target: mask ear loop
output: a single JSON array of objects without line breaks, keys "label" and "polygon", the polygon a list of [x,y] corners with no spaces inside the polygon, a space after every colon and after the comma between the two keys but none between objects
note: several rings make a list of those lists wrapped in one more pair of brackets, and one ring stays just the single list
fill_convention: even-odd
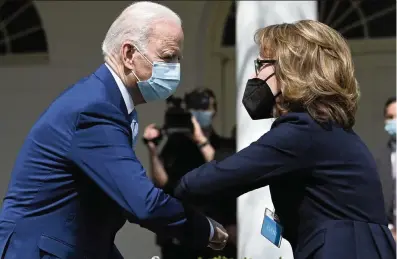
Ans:
[{"label": "mask ear loop", "polygon": [[263,81],[267,82],[268,79],[274,75],[276,74],[274,73],[271,74]]},{"label": "mask ear loop", "polygon": [[147,61],[153,66],[153,64],[142,52],[134,43],[133,45],[136,49],[146,60]]},{"label": "mask ear loop", "polygon": [[133,70],[131,70],[131,71],[138,81],[138,82],[142,82],[141,81],[137,76]]},{"label": "mask ear loop", "polygon": [[[146,60],[147,61],[153,66],[153,64],[142,52],[136,45],[132,43],[132,47],[133,45],[134,47]],[[134,71],[131,71],[134,75],[138,81],[138,82],[142,82],[141,81],[135,73]]]},{"label": "mask ear loop", "polygon": [[[275,73],[270,74],[264,81],[267,82],[267,80],[271,77],[275,75]],[[283,93],[280,91],[273,97],[276,98],[281,94]]]}]

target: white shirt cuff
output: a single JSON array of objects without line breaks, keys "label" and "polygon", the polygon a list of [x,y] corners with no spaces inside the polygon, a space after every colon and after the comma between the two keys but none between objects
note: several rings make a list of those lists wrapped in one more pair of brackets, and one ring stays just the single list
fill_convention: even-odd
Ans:
[{"label": "white shirt cuff", "polygon": [[210,242],[213,238],[214,234],[214,228],[210,220],[207,218],[208,222],[209,220],[210,228],[210,233],[209,240]]}]

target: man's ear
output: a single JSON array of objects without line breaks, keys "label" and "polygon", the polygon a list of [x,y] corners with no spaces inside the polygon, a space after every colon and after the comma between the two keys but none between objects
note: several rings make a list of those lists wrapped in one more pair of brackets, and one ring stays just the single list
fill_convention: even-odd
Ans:
[{"label": "man's ear", "polygon": [[120,55],[125,68],[132,70],[134,69],[134,58],[137,50],[136,49],[133,44],[129,42],[124,42],[121,47],[121,51]]}]

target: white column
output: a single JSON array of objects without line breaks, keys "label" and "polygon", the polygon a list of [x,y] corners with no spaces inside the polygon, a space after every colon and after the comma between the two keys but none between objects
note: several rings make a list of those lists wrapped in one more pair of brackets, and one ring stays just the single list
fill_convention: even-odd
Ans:
[{"label": "white column", "polygon": [[[236,26],[237,34],[236,54],[237,58],[237,123],[237,150],[244,148],[257,139],[269,130],[273,119],[256,121],[252,121],[241,102],[247,79],[254,73],[254,59],[256,59],[258,54],[258,49],[253,40],[255,31],[259,28],[278,23],[289,22],[305,19],[317,19],[317,6],[316,1],[238,1]],[[242,259],[245,257],[253,259],[261,259],[265,258],[274,259],[288,259],[293,258],[291,247],[287,241],[283,239],[281,247],[277,248],[260,234],[265,208],[274,209],[268,187],[264,187],[245,194],[239,197],[238,202],[238,259]]]}]

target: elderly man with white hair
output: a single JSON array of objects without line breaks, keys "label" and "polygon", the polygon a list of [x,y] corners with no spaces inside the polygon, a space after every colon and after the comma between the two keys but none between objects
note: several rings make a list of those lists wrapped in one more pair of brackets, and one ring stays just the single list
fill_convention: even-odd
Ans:
[{"label": "elderly man with white hair", "polygon": [[136,141],[138,122],[135,106],[147,102],[165,99],[175,92],[180,80],[180,58],[182,54],[183,34],[180,18],[171,10],[161,5],[148,2],[138,2],[125,9],[110,27],[102,46],[105,62],[99,69],[62,93],[39,118],[30,131],[17,157],[0,215],[0,258],[33,259],[37,258],[84,259],[118,259],[123,257],[114,245],[115,235],[127,220],[159,234],[172,236],[189,246],[196,248],[210,247],[214,249],[223,249],[228,237],[222,226],[157,189],[147,177],[146,172],[134,153],[133,147]]}]

